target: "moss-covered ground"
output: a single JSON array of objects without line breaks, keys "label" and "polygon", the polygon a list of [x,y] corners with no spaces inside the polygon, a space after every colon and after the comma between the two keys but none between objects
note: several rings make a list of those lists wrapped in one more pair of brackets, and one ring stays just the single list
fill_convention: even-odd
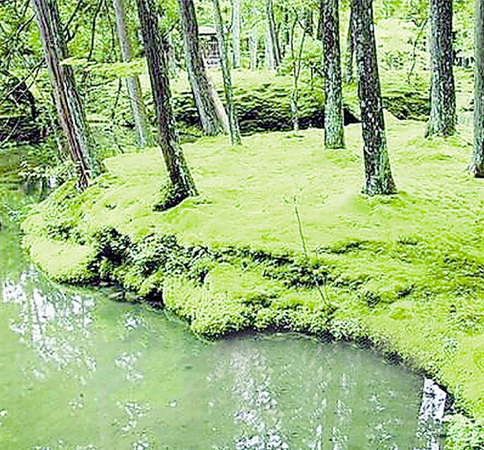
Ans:
[{"label": "moss-covered ground", "polygon": [[482,421],[484,417],[484,201],[482,182],[469,177],[465,171],[471,149],[465,129],[454,138],[425,140],[423,122],[399,121],[387,115],[387,125],[390,154],[399,191],[397,196],[368,198],[360,194],[362,183],[361,137],[358,124],[346,127],[347,150],[323,150],[321,131],[312,129],[296,134],[285,132],[248,136],[241,147],[231,148],[226,137],[206,138],[184,147],[201,194],[164,213],[153,211],[166,175],[157,148],[105,160],[107,171],[79,196],[72,183],[64,185],[36,208],[24,222],[25,242],[34,260],[54,279],[73,282],[116,282],[138,295],[159,303],[191,323],[192,330],[210,338],[241,329],[290,329],[339,338],[359,340],[364,338],[430,374],[455,396],[456,404]]}]

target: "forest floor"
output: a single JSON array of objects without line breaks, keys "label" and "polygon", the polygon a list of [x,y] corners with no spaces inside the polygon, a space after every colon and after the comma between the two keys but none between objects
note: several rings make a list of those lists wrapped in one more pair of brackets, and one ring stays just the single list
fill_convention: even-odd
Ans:
[{"label": "forest floor", "polygon": [[462,128],[455,138],[426,140],[423,122],[400,121],[387,114],[389,150],[398,190],[398,195],[370,198],[362,195],[363,173],[360,125],[346,126],[347,150],[323,150],[321,130],[259,134],[244,138],[242,147],[232,148],[226,137],[208,138],[183,146],[201,194],[164,213],[153,211],[166,175],[158,149],[106,159],[106,172],[82,195],[77,195],[72,183],[63,186],[32,212],[24,223],[25,242],[34,260],[55,280],[75,282],[115,281],[141,296],[157,298],[168,309],[190,322],[193,331],[210,338],[245,329],[289,329],[373,344],[432,376],[455,396],[457,406],[484,421],[484,215],[483,181],[471,178],[466,171],[472,146],[470,130]]}]

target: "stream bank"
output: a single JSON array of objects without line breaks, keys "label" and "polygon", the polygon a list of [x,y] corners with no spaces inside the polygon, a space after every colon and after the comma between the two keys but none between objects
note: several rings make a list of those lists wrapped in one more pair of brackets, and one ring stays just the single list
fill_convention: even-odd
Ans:
[{"label": "stream bank", "polygon": [[[189,321],[192,330],[211,338],[250,327],[260,330],[276,328],[371,343],[430,375],[453,393],[458,410],[470,412],[480,423],[484,415],[484,379],[483,296],[484,290],[481,221],[475,219],[482,201],[476,180],[467,178],[462,168],[467,164],[468,148],[463,138],[424,140],[422,124],[387,117],[389,141],[400,194],[386,198],[367,198],[360,196],[360,140],[358,127],[347,126],[348,150],[321,152],[320,132],[312,129],[299,134],[277,133],[248,137],[241,149],[232,149],[223,138],[208,138],[184,147],[202,194],[167,212],[154,212],[164,174],[157,150],[106,159],[107,172],[80,196],[70,184],[59,189],[24,221],[25,242],[34,260],[54,279],[71,282],[117,282],[140,297],[148,297]],[[303,237],[311,252],[309,260],[303,255],[295,214],[296,206],[303,220]]]}]

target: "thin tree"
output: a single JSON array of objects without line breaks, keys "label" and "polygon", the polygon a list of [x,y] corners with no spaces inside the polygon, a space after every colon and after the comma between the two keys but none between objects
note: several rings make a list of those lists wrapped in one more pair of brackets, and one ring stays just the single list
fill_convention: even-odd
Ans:
[{"label": "thin tree", "polygon": [[456,102],[455,85],[453,69],[452,29],[453,11],[452,0],[430,0],[430,19],[431,25],[430,42],[431,64],[431,109],[429,122],[427,132],[429,136],[439,135],[440,136],[449,136],[455,134],[456,124]]},{"label": "thin tree", "polygon": [[347,45],[345,67],[345,80],[347,84],[351,84],[354,79],[353,73],[354,61],[355,46],[354,27],[354,9],[351,7],[350,12],[348,27],[347,40]]},{"label": "thin tree", "polygon": [[221,13],[219,0],[213,0],[213,7],[214,19],[219,47],[220,55],[220,59],[223,77],[224,90],[229,120],[230,134],[232,145],[239,145],[242,143],[239,129],[237,116],[234,101],[233,88],[231,74],[227,52],[227,48],[222,17]]},{"label": "thin tree", "polygon": [[242,28],[241,5],[241,0],[232,0],[232,32],[233,66],[235,68],[241,68],[241,38]]},{"label": "thin tree", "polygon": [[171,102],[171,92],[168,73],[168,46],[166,36],[160,34],[158,27],[158,17],[154,0],[137,0],[138,11],[146,56],[149,70],[150,82],[157,115],[159,142],[171,184],[170,197],[166,202],[165,207],[175,206],[186,198],[197,194],[195,184],[191,175],[178,139]]},{"label": "thin tree", "polygon": [[362,130],[364,145],[365,185],[362,192],[368,195],[385,194],[392,194],[396,192],[396,188],[393,178],[388,154],[380,84],[378,69],[376,44],[374,32],[372,0],[352,0],[352,8],[354,8],[355,46],[358,74],[358,90],[362,122]]},{"label": "thin tree", "polygon": [[199,41],[199,31],[195,8],[193,0],[179,0],[180,14],[187,72],[192,92],[205,135],[216,135],[229,130],[228,117],[215,89],[206,71]]},{"label": "thin tree", "polygon": [[[139,77],[137,75],[127,77],[126,80],[135,129],[139,145],[143,148],[152,143],[152,138],[147,123],[146,114]],[[113,0],[113,5],[115,10],[116,26],[118,38],[120,44],[122,57],[125,62],[130,62],[133,58],[133,53],[132,46],[127,27],[126,21],[125,0]]]},{"label": "thin tree", "polygon": [[60,63],[69,56],[56,0],[32,0],[37,17],[50,79],[53,89],[53,95],[61,125],[66,136],[69,152],[78,172],[79,178],[79,186],[82,190],[87,187],[90,179],[95,174],[92,158],[92,151],[84,109],[76,88],[73,70],[70,66]]},{"label": "thin tree", "polygon": [[474,109],[474,151],[470,167],[471,174],[479,178],[484,178],[484,3],[480,0],[476,0],[475,5],[475,86]]},{"label": "thin tree", "polygon": [[324,131],[324,144],[326,148],[333,149],[344,148],[344,127],[342,85],[341,62],[339,32],[339,0],[325,0],[324,15],[324,64],[326,76],[325,77],[325,98]]},{"label": "thin tree", "polygon": [[266,43],[267,49],[267,55],[272,66],[271,68],[276,69],[280,65],[281,61],[281,53],[277,31],[276,22],[274,13],[274,9],[273,0],[266,0],[267,33],[267,39]]}]

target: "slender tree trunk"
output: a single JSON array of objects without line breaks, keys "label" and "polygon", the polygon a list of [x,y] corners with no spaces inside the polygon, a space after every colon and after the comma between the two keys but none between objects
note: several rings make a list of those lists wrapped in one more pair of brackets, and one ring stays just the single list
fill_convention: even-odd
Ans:
[{"label": "slender tree trunk", "polygon": [[325,0],[319,0],[319,5],[318,9],[319,13],[318,16],[317,31],[316,36],[318,40],[323,41],[324,37],[324,12]]},{"label": "slender tree trunk", "polygon": [[219,45],[221,59],[221,63],[226,101],[228,113],[231,139],[232,145],[238,145],[242,144],[238,123],[233,94],[233,90],[230,67],[228,59],[227,50],[223,24],[221,13],[219,0],[213,0],[213,4],[214,20],[217,33],[217,37]]},{"label": "slender tree trunk", "polygon": [[[126,80],[131,106],[135,129],[139,145],[143,148],[152,143],[152,138],[149,130],[147,124],[146,114],[139,77],[137,76],[129,76]],[[124,61],[128,62],[133,59],[133,53],[131,41],[128,32],[126,23],[125,0],[113,0],[115,12],[117,33],[121,49],[122,57]]]},{"label": "slender tree trunk", "polygon": [[431,109],[430,118],[428,126],[428,135],[452,136],[455,132],[456,126],[456,104],[455,85],[453,71],[452,26],[452,0],[431,0],[431,8],[430,12],[431,22],[430,50],[431,54]]},{"label": "slender tree trunk", "polygon": [[354,9],[351,8],[350,13],[348,28],[347,43],[346,60],[345,69],[346,69],[345,78],[347,84],[351,84],[354,79],[353,71],[354,65],[355,41],[354,30],[355,26],[354,25],[355,18],[354,17]]},{"label": "slender tree trunk", "polygon": [[474,111],[474,152],[470,167],[471,174],[479,178],[484,178],[484,3],[480,0],[476,0],[475,5],[475,84]]},{"label": "slender tree trunk", "polygon": [[254,25],[251,30],[249,40],[250,65],[251,69],[253,71],[257,70],[258,64],[258,43],[259,39],[257,25]]},{"label": "slender tree trunk", "polygon": [[229,130],[228,123],[228,117],[208,76],[205,68],[202,54],[199,43],[199,32],[195,9],[193,0],[179,0],[181,24],[182,28],[187,70],[192,92],[205,135],[216,135]]},{"label": "slender tree trunk", "polygon": [[242,26],[241,11],[241,7],[240,0],[232,0],[232,17],[233,27],[232,32],[233,54],[233,68],[241,68],[241,30]]},{"label": "slender tree trunk", "polygon": [[362,121],[362,130],[364,145],[365,184],[363,191],[366,195],[385,194],[392,194],[396,192],[396,188],[393,178],[388,154],[378,69],[376,45],[374,30],[372,0],[351,0],[355,16],[355,47],[358,71],[358,87]]},{"label": "slender tree trunk", "polygon": [[37,17],[43,44],[49,75],[53,89],[53,94],[61,125],[66,136],[70,155],[77,168],[79,176],[79,188],[84,189],[88,184],[90,179],[94,174],[94,170],[88,129],[85,114],[82,103],[77,91],[73,71],[69,65],[61,65],[61,61],[68,57],[68,53],[58,8],[57,0],[32,0]]},{"label": "slender tree trunk", "polygon": [[266,0],[266,10],[268,29],[268,48],[271,55],[272,60],[274,64],[274,68],[276,68],[280,65],[281,59],[281,55],[278,37],[276,27],[276,23],[274,13],[273,0]]},{"label": "slender tree trunk", "polygon": [[299,117],[299,82],[302,66],[302,56],[307,32],[307,28],[303,28],[303,34],[300,41],[299,48],[296,55],[295,40],[295,30],[299,20],[296,16],[290,34],[290,41],[291,57],[293,61],[292,74],[293,80],[291,94],[291,112],[293,123],[293,129],[296,133],[300,130]]},{"label": "slender tree trunk", "polygon": [[270,70],[276,70],[276,64],[274,58],[274,54],[272,50],[272,47],[270,33],[269,29],[266,30],[265,41],[265,67]]},{"label": "slender tree trunk", "polygon": [[186,198],[197,194],[195,184],[191,175],[178,139],[171,102],[171,93],[168,72],[168,51],[166,37],[160,35],[158,27],[158,19],[154,0],[137,0],[138,10],[145,51],[148,64],[152,93],[156,109],[158,126],[158,136],[161,149],[173,190],[173,199],[169,206],[174,206]]},{"label": "slender tree trunk", "polygon": [[342,86],[341,63],[339,33],[339,0],[326,0],[324,18],[324,66],[326,71],[325,84],[325,98],[324,133],[324,144],[326,148],[331,149],[344,148],[344,126],[343,109]]}]

